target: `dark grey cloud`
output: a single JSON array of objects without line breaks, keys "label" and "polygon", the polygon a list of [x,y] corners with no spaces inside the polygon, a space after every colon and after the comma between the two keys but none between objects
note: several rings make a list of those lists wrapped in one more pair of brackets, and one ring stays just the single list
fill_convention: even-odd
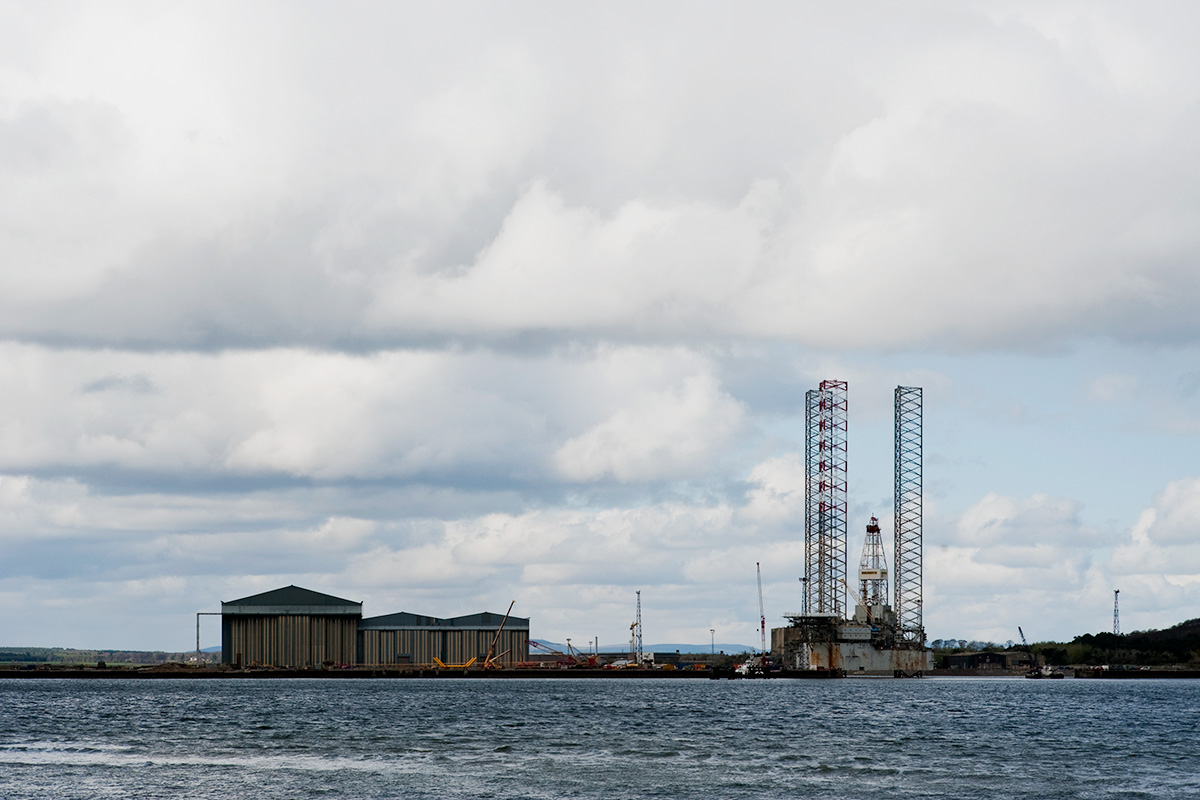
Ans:
[{"label": "dark grey cloud", "polygon": [[85,383],[78,389],[82,393],[92,393],[112,391],[121,391],[142,394],[154,393],[156,389],[149,377],[143,374],[133,375],[111,375]]}]

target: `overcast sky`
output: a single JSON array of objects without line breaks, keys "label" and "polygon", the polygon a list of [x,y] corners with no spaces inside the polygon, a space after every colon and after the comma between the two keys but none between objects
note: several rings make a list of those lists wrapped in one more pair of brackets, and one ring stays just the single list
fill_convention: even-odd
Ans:
[{"label": "overcast sky", "polygon": [[[892,555],[892,392],[897,383],[925,388],[925,623],[930,638],[1059,639],[1111,629],[1113,589],[1121,589],[1122,629],[1162,628],[1200,615],[1200,53],[1195,3],[1038,2],[796,3],[0,3],[0,644],[181,650],[194,647],[195,612],[289,583],[363,602],[367,616],[403,611],[442,616],[515,608],[539,638],[625,642],[641,589],[646,642],[757,642],[755,563],[761,561],[768,626],[801,606],[804,392],[825,378],[849,381],[850,570],[856,569],[867,519],[878,515]],[[202,645],[219,644],[219,625],[206,619]]]}]

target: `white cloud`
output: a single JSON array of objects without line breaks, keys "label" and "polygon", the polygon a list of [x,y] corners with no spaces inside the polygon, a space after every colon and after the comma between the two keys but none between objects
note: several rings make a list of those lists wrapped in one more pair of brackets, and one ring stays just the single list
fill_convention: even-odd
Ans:
[{"label": "white cloud", "polygon": [[991,547],[1045,545],[1075,545],[1085,533],[1079,517],[1079,505],[1077,501],[1040,494],[1026,499],[1011,498],[990,493],[964,512],[958,523],[956,542],[967,545]]},{"label": "white cloud", "polygon": [[[633,200],[607,219],[590,209],[569,207],[539,180],[520,196],[495,239],[463,273],[422,276],[399,273],[380,292],[369,318],[381,328],[463,331],[561,329],[574,330],[630,328],[636,331],[686,330],[712,322],[747,282],[760,245],[760,231],[766,224],[747,203],[735,208],[720,208],[698,203],[662,206]],[[725,323],[736,329],[736,318]]]},{"label": "white cloud", "polygon": [[[461,473],[488,472],[507,478],[589,480],[608,475],[622,481],[690,477],[707,474],[724,453],[739,446],[737,437],[746,432],[745,408],[724,390],[708,357],[680,348],[622,347],[560,352],[529,358],[481,352],[394,351],[368,355],[281,350],[191,354],[90,353],[1,344],[0,374],[16,389],[0,400],[2,461],[9,470],[111,467],[177,473],[193,470],[232,475],[278,474],[332,481],[352,477],[435,478],[441,482]],[[112,376],[140,375],[135,385]]]},{"label": "white cloud", "polygon": [[1138,381],[1135,376],[1123,374],[1110,374],[1097,377],[1089,384],[1087,392],[1089,399],[1099,402],[1128,404],[1134,401],[1138,387]]},{"label": "white cloud", "polygon": [[1200,479],[1193,478],[1170,482],[1156,498],[1153,507],[1144,510],[1137,523],[1130,531],[1129,540],[1115,550],[1110,567],[1115,576],[1146,576],[1162,578],[1181,584],[1189,584],[1196,575],[1200,575],[1200,550],[1196,546],[1200,532]]},{"label": "white cloud", "polygon": [[1121,589],[1123,630],[1164,628],[1194,616],[1195,602],[1200,599],[1200,560],[1192,533],[1200,516],[1200,480],[1172,481],[1122,538],[1084,524],[1074,501],[1042,495],[1021,499],[988,494],[959,517],[956,537],[946,543],[931,538],[926,541],[926,627],[934,635],[961,636],[952,632],[972,619],[975,634],[1003,642],[1019,624],[1036,638],[1066,640],[1082,633],[1110,630],[1114,589]]},{"label": "white cloud", "polygon": [[744,518],[754,523],[764,525],[803,525],[805,511],[804,498],[806,480],[805,465],[801,454],[794,454],[785,457],[770,459],[755,466],[748,478],[753,487],[748,492],[746,505],[741,512]]},{"label": "white cloud", "polygon": [[926,627],[933,639],[941,636],[968,637],[955,632],[968,625],[976,636],[1002,642],[1012,637],[1019,624],[1038,640],[1063,639],[1091,630],[1085,608],[1095,595],[1096,563],[1112,544],[1112,536],[1083,522],[1076,501],[1039,494],[1026,498],[1012,498],[989,493],[959,516],[953,537],[944,536],[949,526],[926,519],[926,531],[938,533],[926,537],[924,570]]},{"label": "white cloud", "polygon": [[[769,564],[768,601],[788,607],[798,566],[803,389],[825,376],[852,381],[853,501],[868,510],[888,497],[890,384],[927,386],[930,632],[1012,635],[1013,623],[1036,617],[1059,636],[1102,627],[1112,581],[1122,579],[1146,623],[1194,608],[1196,507],[1192,357],[1200,335],[1196,192],[1200,56],[1189,37],[1197,11],[1040,3],[859,11],[809,3],[683,13],[684,6],[619,6],[609,15],[578,7],[368,7],[72,4],[13,9],[0,32],[0,441],[1,594],[29,599],[30,633],[90,598],[127,598],[144,630],[154,629],[142,598],[157,591],[185,622],[196,596],[234,597],[292,582],[353,596],[370,586],[376,608],[505,605],[517,591],[553,633],[594,619],[619,632],[642,585],[663,630],[754,629],[753,562]],[[1174,373],[1178,395],[1164,400],[1160,376]],[[1138,523],[1139,499],[1165,486]],[[118,599],[94,605],[119,616]],[[1073,370],[1081,348],[1095,361]]]},{"label": "white cloud", "polygon": [[[6,335],[21,339],[164,347],[397,345],[431,332],[470,339],[522,335],[782,338],[823,347],[1037,348],[1096,333],[1124,340],[1195,341],[1191,311],[1200,292],[1191,264],[1200,248],[1192,220],[1194,115],[1196,54],[1165,19],[1098,7],[1083,16],[1033,8],[929,11],[913,37],[889,37],[890,12],[868,26],[844,13],[776,9],[768,27],[756,15],[703,17],[623,34],[621,46],[585,35],[576,11],[562,10],[528,28],[526,14],[481,11],[480,28],[437,8],[328,19],[319,9],[271,8],[230,10],[186,6],[100,14],[83,6],[51,32],[29,14],[30,56],[4,71],[13,101],[0,109],[0,161],[46,162],[0,190],[0,235],[13,268],[0,270]],[[799,32],[781,63],[762,39],[766,30]],[[58,150],[30,154],[29,126],[57,134],[32,137]]]},{"label": "white cloud", "polygon": [[581,481],[595,480],[610,475],[620,481],[649,480],[667,476],[703,475],[713,460],[743,428],[743,413],[739,403],[720,390],[711,375],[687,377],[682,385],[663,391],[638,390],[613,416],[564,443],[554,456],[559,470],[566,480]]},{"label": "white cloud", "polygon": [[[686,618],[700,612],[707,619],[729,618],[729,585],[735,586],[736,607],[754,611],[754,562],[763,562],[768,588],[783,583],[772,617],[797,604],[794,578],[802,569],[802,544],[787,533],[745,522],[736,505],[676,502],[570,510],[563,507],[425,521],[418,525],[400,509],[381,509],[377,519],[336,516],[326,510],[347,503],[346,489],[325,496],[304,509],[277,490],[262,490],[250,496],[107,496],[31,478],[7,477],[0,482],[1,516],[16,514],[0,531],[11,547],[2,588],[76,584],[71,596],[84,597],[119,583],[121,597],[141,596],[159,586],[174,606],[187,602],[199,607],[293,582],[350,597],[370,596],[369,615],[405,609],[430,613],[465,613],[489,602],[502,610],[505,597],[519,599],[518,614],[536,616],[541,635],[559,635],[586,620],[606,639],[619,639],[633,591],[641,587],[656,600],[660,632],[687,628]],[[115,642],[129,618],[118,617],[96,626]],[[57,493],[76,515],[69,522],[59,519],[61,506],[45,502]],[[47,607],[51,627],[67,631]],[[55,560],[70,552],[66,564]],[[166,619],[153,628],[162,633]]]}]

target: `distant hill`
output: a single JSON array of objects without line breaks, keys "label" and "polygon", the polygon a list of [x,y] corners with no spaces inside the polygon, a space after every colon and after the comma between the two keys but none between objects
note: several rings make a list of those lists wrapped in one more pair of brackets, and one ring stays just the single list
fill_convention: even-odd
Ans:
[{"label": "distant hill", "polygon": [[[186,662],[195,658],[195,651],[181,652],[110,650],[33,647],[0,647],[0,665],[12,664],[92,664],[103,661],[108,664],[158,664],[172,662]],[[201,658],[206,661],[217,661],[220,647],[203,649]]]},{"label": "distant hill", "polygon": [[1163,630],[1137,631],[1127,635],[1128,638],[1146,641],[1162,641],[1166,642],[1173,641],[1190,640],[1200,642],[1200,617],[1180,623],[1170,628]]},{"label": "distant hill", "polygon": [[1031,649],[1051,664],[1122,665],[1156,667],[1174,665],[1189,665],[1200,664],[1200,619],[1192,619],[1163,630],[1135,631],[1121,636],[1109,632],[1082,635],[1065,644],[1048,642],[1034,644]]},{"label": "distant hill", "polygon": [[[659,652],[687,654],[706,654],[714,650],[718,653],[734,654],[752,652],[757,652],[757,648],[741,644],[717,643],[713,644],[707,643],[702,645],[673,643],[657,643],[653,644],[643,644],[643,652]],[[608,644],[600,645],[599,652],[603,654],[627,654],[631,651],[627,642],[618,645]],[[531,639],[561,652],[566,652],[566,644],[553,642],[535,637]],[[576,646],[577,650],[589,651],[588,646],[580,647]]]}]

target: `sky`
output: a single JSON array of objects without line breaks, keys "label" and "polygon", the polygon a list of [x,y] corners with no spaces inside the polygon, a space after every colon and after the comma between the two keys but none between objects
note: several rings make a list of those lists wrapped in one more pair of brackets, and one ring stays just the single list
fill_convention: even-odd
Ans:
[{"label": "sky", "polygon": [[[626,642],[640,590],[645,642],[758,642],[757,563],[769,628],[801,607],[804,393],[825,378],[849,382],[849,571],[856,570],[867,520],[877,515],[891,556],[893,387],[922,386],[924,395],[924,602],[928,638],[1063,640],[1113,629],[1113,590],[1120,589],[1122,630],[1163,628],[1200,615],[1200,294],[1200,7],[1186,2],[645,3],[0,2],[0,634],[2,645],[178,650],[195,647],[196,613],[289,583],[362,602],[367,617],[404,611],[445,617],[513,608],[543,640]],[[203,618],[201,646],[219,644],[219,623]]]}]

